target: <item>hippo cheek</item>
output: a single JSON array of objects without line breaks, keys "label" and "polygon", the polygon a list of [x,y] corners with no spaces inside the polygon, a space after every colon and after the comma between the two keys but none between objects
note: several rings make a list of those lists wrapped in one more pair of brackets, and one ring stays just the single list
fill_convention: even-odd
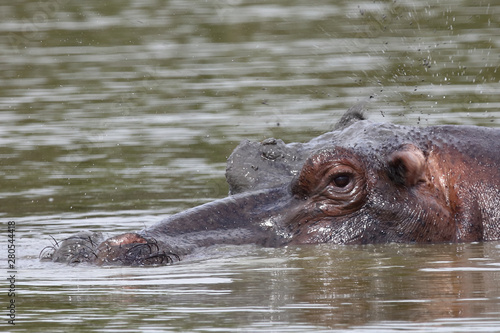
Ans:
[{"label": "hippo cheek", "polygon": [[352,214],[334,217],[324,215],[313,218],[305,218],[299,221],[293,223],[296,227],[294,231],[294,237],[290,244],[314,244],[323,243],[346,244],[358,244],[365,243],[364,236],[368,227],[372,221],[357,212]]}]

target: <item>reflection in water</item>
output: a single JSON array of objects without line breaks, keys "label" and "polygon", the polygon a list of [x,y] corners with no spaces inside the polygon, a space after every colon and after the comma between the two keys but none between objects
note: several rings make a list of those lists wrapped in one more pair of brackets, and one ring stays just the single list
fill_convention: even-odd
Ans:
[{"label": "reflection in water", "polygon": [[[498,243],[480,244],[434,245],[331,246],[327,245],[277,249],[259,249],[253,246],[216,248],[179,265],[156,268],[127,268],[93,269],[90,273],[86,267],[76,266],[69,271],[61,265],[49,264],[54,275],[41,275],[25,276],[25,280],[32,285],[26,299],[26,307],[39,307],[37,295],[44,295],[44,308],[56,311],[59,316],[75,316],[74,311],[93,311],[97,308],[101,316],[94,319],[101,325],[113,327],[115,321],[126,320],[128,327],[140,327],[142,319],[166,327],[177,327],[183,331],[222,319],[227,327],[254,328],[263,332],[274,326],[284,331],[294,326],[298,332],[305,329],[365,327],[385,325],[394,330],[409,326],[409,331],[419,331],[423,327],[413,326],[412,322],[426,323],[432,327],[463,325],[466,331],[470,322],[476,323],[482,317],[486,329],[495,320],[498,325],[500,289],[497,282],[500,272],[498,261],[499,250]],[[36,322],[43,313],[35,313],[30,321]],[[60,300],[63,295],[68,295],[63,305]],[[134,319],[138,314],[142,318],[139,322]]]},{"label": "reflection in water", "polygon": [[450,123],[498,126],[498,31],[500,7],[494,2],[454,1],[335,1],[275,3],[242,1],[106,1],[28,0],[0,6],[0,152],[3,219],[16,221],[19,256],[19,331],[133,331],[204,331],[299,332],[346,328],[358,331],[495,331],[499,324],[499,243],[425,246],[401,245],[353,247],[316,246],[284,249],[216,248],[175,266],[151,269],[74,267],[38,262],[38,250],[51,243],[50,234],[59,240],[83,228],[112,234],[139,229],[169,214],[227,195],[224,179],[225,160],[240,140],[276,137],[288,142],[306,141],[330,129],[344,110],[361,101],[369,101],[370,119],[415,125]]},{"label": "reflection in water", "polygon": [[[473,318],[481,314],[498,313],[498,300],[500,289],[496,283],[500,269],[477,265],[477,258],[488,258],[491,254],[498,255],[498,249],[491,245],[474,244],[468,245],[400,246],[400,245],[376,246],[332,250],[329,254],[315,259],[310,266],[324,268],[315,271],[315,275],[303,283],[310,287],[297,297],[303,302],[328,304],[330,308],[326,311],[316,310],[307,316],[310,322],[328,322],[332,325],[345,324],[363,325],[371,322],[386,321],[430,321],[440,318]],[[456,269],[448,270],[449,266]]]}]

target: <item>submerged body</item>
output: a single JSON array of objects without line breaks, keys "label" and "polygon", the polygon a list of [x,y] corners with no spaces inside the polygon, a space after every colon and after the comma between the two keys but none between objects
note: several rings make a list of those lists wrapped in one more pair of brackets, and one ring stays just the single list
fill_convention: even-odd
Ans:
[{"label": "submerged body", "polygon": [[290,244],[318,243],[359,244],[394,242],[419,243],[484,241],[500,239],[500,130],[473,126],[433,126],[424,128],[372,122],[364,119],[360,113],[352,109],[339,122],[335,129],[306,143],[285,144],[280,140],[268,139],[260,143],[244,141],[237,147],[228,160],[226,177],[231,189],[228,197],[174,215],[136,233],[127,233],[104,240],[97,234],[82,233],[65,241],[47,257],[55,261],[81,262],[86,261],[102,264],[144,265],[168,263],[179,259],[197,248],[218,244],[256,244],[275,247]]}]

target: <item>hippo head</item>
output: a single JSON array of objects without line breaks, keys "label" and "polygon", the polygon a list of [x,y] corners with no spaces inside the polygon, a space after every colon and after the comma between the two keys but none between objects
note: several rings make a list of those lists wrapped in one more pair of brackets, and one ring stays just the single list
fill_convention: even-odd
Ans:
[{"label": "hippo head", "polygon": [[226,177],[231,190],[228,197],[181,212],[136,233],[126,233],[103,241],[91,233],[67,239],[49,258],[56,261],[90,261],[101,264],[114,263],[137,265],[168,263],[180,258],[197,248],[217,244],[245,244],[254,243],[266,246],[312,243],[358,244],[396,242],[417,242],[421,243],[490,240],[500,239],[500,160],[500,134],[498,130],[467,126],[437,126],[424,128],[371,122],[365,119],[356,107],[341,118],[333,130],[306,143],[285,144],[282,140],[270,139],[259,142],[243,141],[228,159]]}]

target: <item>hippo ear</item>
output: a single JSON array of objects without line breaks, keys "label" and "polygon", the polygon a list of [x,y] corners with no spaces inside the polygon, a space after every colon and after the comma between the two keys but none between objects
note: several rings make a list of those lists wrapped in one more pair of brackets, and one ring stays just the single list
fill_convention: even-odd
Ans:
[{"label": "hippo ear", "polygon": [[367,119],[364,117],[365,105],[367,103],[358,103],[347,110],[333,128],[333,130],[341,130],[348,127],[357,121],[363,120]]},{"label": "hippo ear", "polygon": [[405,144],[389,156],[388,161],[389,171],[389,176],[395,183],[411,187],[425,180],[425,157],[422,151],[417,147],[411,144]]}]

